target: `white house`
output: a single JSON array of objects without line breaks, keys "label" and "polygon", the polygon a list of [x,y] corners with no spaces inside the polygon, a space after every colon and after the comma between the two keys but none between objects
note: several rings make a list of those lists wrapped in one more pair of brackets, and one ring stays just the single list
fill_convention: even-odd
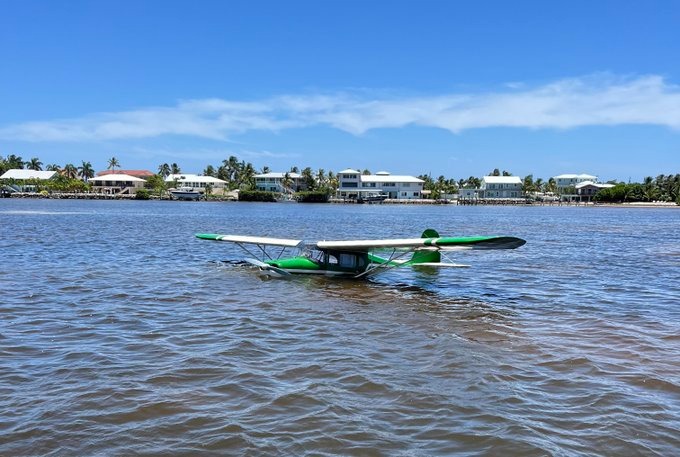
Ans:
[{"label": "white house", "polygon": [[388,172],[382,171],[375,174],[367,175],[362,175],[360,171],[349,169],[339,171],[338,176],[339,186],[337,190],[337,197],[353,199],[357,198],[361,195],[370,194],[383,194],[392,199],[418,199],[422,198],[422,194],[424,181],[416,177],[404,175],[392,175]]},{"label": "white house", "polygon": [[487,199],[501,198],[505,199],[516,198],[522,198],[523,194],[522,189],[522,180],[516,176],[483,176],[480,187],[480,197]]},{"label": "white house", "polygon": [[559,193],[563,193],[567,189],[573,187],[582,182],[590,181],[591,182],[597,182],[597,176],[590,175],[586,174],[561,174],[563,175],[554,176],[553,179],[555,180],[557,189]]},{"label": "white house", "polygon": [[210,176],[182,173],[184,174],[171,174],[164,180],[167,184],[172,185],[177,184],[177,187],[189,187],[199,191],[199,192],[204,193],[209,184],[211,187],[211,193],[215,195],[224,195],[227,183],[226,181]]},{"label": "white house", "polygon": [[91,186],[93,192],[108,194],[136,194],[137,190],[144,188],[145,181],[146,180],[125,174],[110,174],[91,178],[87,181]]},{"label": "white house", "polygon": [[55,171],[38,171],[27,169],[10,169],[0,176],[0,179],[14,180],[15,184],[12,187],[14,191],[18,190],[23,191],[34,191],[36,187],[26,182],[31,181],[43,181],[51,179],[58,173]]},{"label": "white house", "polygon": [[284,184],[286,173],[272,172],[269,173],[254,175],[257,190],[263,191],[280,192],[294,192],[301,189],[302,185],[302,176],[298,173],[291,172],[287,173],[291,183],[286,187]]}]

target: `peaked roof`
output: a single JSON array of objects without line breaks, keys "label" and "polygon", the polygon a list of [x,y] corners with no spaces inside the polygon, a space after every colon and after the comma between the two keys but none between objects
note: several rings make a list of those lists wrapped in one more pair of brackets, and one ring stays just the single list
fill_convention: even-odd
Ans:
[{"label": "peaked roof", "polygon": [[612,184],[602,184],[596,183],[592,181],[584,181],[579,183],[574,186],[577,190],[578,189],[588,186],[594,186],[601,189],[614,187],[614,185]]},{"label": "peaked roof", "polygon": [[58,172],[54,171],[38,171],[27,169],[10,169],[5,172],[0,178],[1,179],[13,179],[22,180],[35,179],[46,180],[51,178]]},{"label": "peaked roof", "polygon": [[90,178],[87,182],[106,182],[104,181],[113,182],[143,182],[146,180],[125,174],[116,173],[114,174],[110,174],[102,176],[98,176],[94,178]]},{"label": "peaked roof", "polygon": [[146,178],[150,177],[154,175],[154,173],[148,170],[125,170],[119,169],[121,170],[106,170],[98,172],[95,176],[101,176],[113,174],[124,174],[140,178]]},{"label": "peaked roof", "polygon": [[[286,173],[287,172],[268,172],[270,173],[258,174],[253,177],[258,178],[276,178],[281,179],[285,177]],[[288,172],[289,178],[294,179],[301,178],[301,174],[293,172]]]},{"label": "peaked roof", "polygon": [[416,177],[405,175],[361,175],[361,182],[390,183],[423,183],[424,181]]},{"label": "peaked roof", "polygon": [[596,176],[585,174],[563,174],[561,175],[555,176],[552,178],[557,179],[581,179],[594,181],[598,178]]},{"label": "peaked roof", "polygon": [[354,170],[350,168],[343,170],[337,173],[346,174],[361,174],[361,172],[356,170]]},{"label": "peaked roof", "polygon": [[501,184],[521,184],[522,180],[517,176],[485,176],[481,179],[486,183]]}]

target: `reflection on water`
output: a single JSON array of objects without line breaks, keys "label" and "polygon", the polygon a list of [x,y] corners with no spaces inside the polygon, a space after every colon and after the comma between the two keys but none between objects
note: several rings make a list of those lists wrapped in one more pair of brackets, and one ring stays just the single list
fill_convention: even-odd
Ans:
[{"label": "reflection on water", "polygon": [[[510,208],[366,206],[87,201],[37,201],[0,199],[0,291],[0,455],[126,455],[130,454],[307,455],[675,455],[680,445],[680,311],[680,270],[678,266],[680,211],[592,208]],[[317,277],[265,281],[236,263],[243,254],[227,244],[194,239],[195,231],[307,239],[412,237],[432,226],[444,235],[509,234],[527,239],[529,244],[515,251],[459,253],[453,260],[472,267],[429,273],[398,269],[366,281],[336,280]]]}]

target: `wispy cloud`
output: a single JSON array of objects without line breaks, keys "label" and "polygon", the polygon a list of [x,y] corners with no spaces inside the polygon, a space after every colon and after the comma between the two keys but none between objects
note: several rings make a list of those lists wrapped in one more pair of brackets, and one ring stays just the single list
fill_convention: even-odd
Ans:
[{"label": "wispy cloud", "polygon": [[456,133],[469,129],[497,127],[569,129],[584,126],[607,126],[631,124],[658,125],[680,130],[680,87],[666,82],[662,77],[654,75],[632,78],[617,78],[607,74],[561,80],[533,88],[521,83],[513,83],[496,92],[447,94],[423,97],[368,97],[365,91],[315,95],[287,95],[258,101],[242,102],[218,99],[186,100],[172,107],[152,107],[122,112],[92,114],[81,118],[20,123],[0,127],[0,139],[40,142],[84,142],[157,137],[165,135],[181,135],[223,141],[234,135],[250,131],[276,131],[317,126],[328,126],[357,135],[379,128],[399,128],[412,125],[442,128]]},{"label": "wispy cloud", "polygon": [[129,151],[138,157],[147,158],[162,158],[165,160],[170,160],[175,159],[179,160],[186,159],[194,159],[197,157],[207,160],[215,160],[220,161],[232,155],[244,160],[271,159],[282,159],[297,158],[303,155],[295,153],[280,153],[264,150],[260,151],[244,149],[235,150],[216,148],[217,149],[203,148],[177,149],[145,147],[133,147]]}]

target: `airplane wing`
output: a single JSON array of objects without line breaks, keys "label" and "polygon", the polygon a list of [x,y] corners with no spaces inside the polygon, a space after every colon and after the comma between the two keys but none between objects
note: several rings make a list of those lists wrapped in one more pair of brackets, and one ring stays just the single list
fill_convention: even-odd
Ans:
[{"label": "airplane wing", "polygon": [[392,249],[412,251],[429,250],[437,251],[438,250],[447,251],[477,249],[513,249],[523,245],[527,242],[521,238],[502,236],[485,236],[481,237],[448,237],[403,239],[369,240],[327,241],[320,241],[316,243],[316,248],[324,250],[332,249],[364,252],[383,249]]},{"label": "airplane wing", "polygon": [[294,248],[299,247],[303,244],[303,240],[297,240],[266,237],[257,237],[233,235],[211,234],[196,234],[197,238],[202,239],[220,241],[225,241],[240,244],[247,244],[277,246]]}]

